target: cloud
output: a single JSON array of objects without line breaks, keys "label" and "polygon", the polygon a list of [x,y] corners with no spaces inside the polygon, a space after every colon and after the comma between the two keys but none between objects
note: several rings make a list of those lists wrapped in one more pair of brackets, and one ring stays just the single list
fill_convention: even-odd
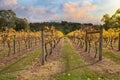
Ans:
[{"label": "cloud", "polygon": [[17,0],[1,0],[0,3],[0,9],[3,9],[12,8],[10,9],[14,8],[16,7],[12,7],[17,5]]},{"label": "cloud", "polygon": [[1,0],[1,5],[5,5],[3,6],[8,5],[13,5],[17,4],[17,0]]},{"label": "cloud", "polygon": [[53,21],[60,21],[64,20],[72,22],[85,22],[100,23],[100,21],[102,17],[105,13],[112,14],[116,11],[116,9],[120,7],[119,2],[120,4],[120,0],[88,0],[57,0],[59,1],[53,0],[44,0],[44,2],[40,0],[0,0],[0,10],[5,9],[11,9],[16,12],[17,16],[23,18],[27,18],[29,22],[36,22]]},{"label": "cloud", "polygon": [[19,5],[17,2],[17,0],[10,0],[12,1],[8,0],[2,0],[0,3],[0,9],[2,10],[3,9],[8,10],[6,9],[11,9],[16,12],[17,16],[23,18],[27,18],[29,22],[40,22],[53,20],[59,17],[58,16],[55,12],[54,12],[45,8],[41,7],[26,6]]},{"label": "cloud", "polygon": [[15,9],[15,10],[19,17],[25,17],[31,22],[39,22],[48,21],[54,19],[54,16],[55,18],[57,14],[53,12],[50,10],[48,10],[44,8],[35,8],[31,6],[32,7],[27,7],[21,6],[23,7],[18,7],[18,9]]},{"label": "cloud", "polygon": [[[27,18],[29,22],[37,22],[52,21],[60,21],[64,20],[72,22],[95,22],[97,20],[93,14],[92,15],[92,11],[96,9],[97,7],[97,6],[92,4],[91,2],[87,1],[71,2],[66,2],[59,4],[61,5],[57,7],[59,7],[56,12],[55,10],[44,7],[40,7],[28,6],[20,5],[17,0],[2,0],[0,3],[0,9],[11,9],[16,12],[17,16],[23,18]],[[59,8],[59,12],[58,10]]]},{"label": "cloud", "polygon": [[62,12],[63,16],[62,14],[64,20],[76,22],[86,22],[93,21],[94,17],[92,13],[92,11],[96,9],[97,7],[98,6],[94,5],[91,3],[87,1],[84,1],[80,2],[76,3],[78,2],[69,2],[63,3],[61,9],[62,7]]}]

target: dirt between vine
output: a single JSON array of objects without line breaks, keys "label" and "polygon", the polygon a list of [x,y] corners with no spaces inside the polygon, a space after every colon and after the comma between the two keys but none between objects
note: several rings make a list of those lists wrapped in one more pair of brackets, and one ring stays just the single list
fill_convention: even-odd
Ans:
[{"label": "dirt between vine", "polygon": [[75,48],[78,53],[79,53],[80,57],[82,57],[82,58],[87,66],[89,67],[87,68],[91,68],[89,69],[96,73],[109,74],[116,75],[120,76],[120,64],[118,64],[110,59],[105,57],[104,56],[102,61],[98,61],[98,54],[96,59],[95,57],[94,59],[94,53],[92,50],[91,53],[89,53],[85,52],[83,48],[80,48],[74,45]]},{"label": "dirt between vine", "polygon": [[63,63],[61,59],[61,53],[63,45],[63,40],[61,40],[53,51],[53,52],[49,57],[48,55],[48,59],[46,63],[44,63],[46,64],[42,66],[37,64],[39,64],[39,62],[34,62],[33,65],[32,65],[27,69],[20,72],[21,73],[17,75],[16,80],[54,80],[53,74],[54,75],[61,72],[62,71],[62,67]]},{"label": "dirt between vine", "polygon": [[16,52],[16,54],[12,54],[14,53],[10,54],[10,56],[6,56],[1,59],[0,60],[0,67],[3,67],[11,63],[15,60],[22,57],[30,52],[35,50],[36,49],[40,47],[41,46],[35,46],[29,49],[25,49],[20,52]]}]

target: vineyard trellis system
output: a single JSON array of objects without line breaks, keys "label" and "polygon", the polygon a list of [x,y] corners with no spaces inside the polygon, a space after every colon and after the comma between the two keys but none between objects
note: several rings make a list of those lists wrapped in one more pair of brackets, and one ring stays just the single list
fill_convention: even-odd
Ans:
[{"label": "vineyard trellis system", "polygon": [[[103,46],[103,27],[101,26],[94,27],[92,26],[87,26],[85,27],[84,27],[78,30],[76,30],[72,32],[67,35],[69,37],[67,38],[71,38],[69,39],[73,41],[72,42],[76,44],[76,46],[81,47],[79,48],[84,48],[84,51],[90,53],[91,49],[91,41],[92,42],[94,42],[94,45],[92,45],[93,46],[95,47],[95,53],[94,57],[95,59],[98,53],[98,49],[99,49],[99,53],[98,58],[100,60],[102,60],[102,54],[103,50],[102,52]],[[98,45],[99,42],[99,47]]]},{"label": "vineyard trellis system", "polygon": [[[54,28],[54,26],[45,26],[43,30],[42,28],[42,31],[33,32],[29,31],[16,31],[12,29],[9,29],[3,32],[0,32],[0,54],[1,52],[0,57],[1,60],[2,58],[1,62],[2,61],[10,57],[10,53],[11,54],[14,54],[12,55],[11,56],[14,57],[21,52],[23,53],[23,50],[30,51],[30,49],[36,47],[36,46],[40,47],[41,45],[42,49],[42,60],[41,64],[44,65],[45,61],[47,61],[48,54],[49,55],[51,55],[53,51],[53,50],[59,42],[63,35],[62,32],[59,31]],[[7,53],[7,57],[6,55]],[[41,58],[41,55],[40,56]]]},{"label": "vineyard trellis system", "polygon": [[[10,56],[10,52],[11,53],[15,54],[22,51],[21,47],[22,48],[25,44],[26,49],[29,49],[35,46],[37,46],[36,42],[37,43],[40,43],[40,39],[36,38],[29,38],[25,40],[26,39],[18,39],[17,40],[16,35],[14,32],[13,39],[11,41],[7,41],[7,39],[3,40],[0,44],[1,45],[0,48],[1,48],[1,52],[5,51],[7,54],[8,53],[8,56]],[[0,35],[4,37],[6,35]],[[5,49],[9,49],[7,50]],[[7,53],[6,51],[7,51],[8,51]],[[12,50],[14,51],[11,51]]]},{"label": "vineyard trellis system", "polygon": [[[85,35],[85,45],[86,47],[85,47],[85,50],[87,52],[88,49],[88,41],[87,38],[89,38],[87,37],[88,34],[96,34],[96,33],[99,33],[100,36],[100,40],[99,40],[99,60],[102,60],[102,49],[104,48],[102,47],[102,42],[103,42],[103,27],[101,25],[100,30],[97,30],[97,31],[86,31],[86,35]],[[96,50],[95,58],[97,53],[97,50]],[[90,45],[89,45],[89,49],[90,49]],[[96,49],[98,49],[96,48]],[[90,50],[89,50],[90,51]]]},{"label": "vineyard trellis system", "polygon": [[[20,56],[21,56],[27,52],[28,52],[34,49],[34,47],[38,48],[36,47],[40,45],[37,45],[40,43],[40,32],[32,32],[28,31],[30,32],[24,31],[16,31],[12,29],[7,29],[7,30],[0,32],[0,62],[2,62],[2,63],[7,61],[11,62],[9,61],[12,61],[12,59],[16,58]],[[38,44],[36,44],[37,42]]]},{"label": "vineyard trellis system", "polygon": [[[62,39],[63,34],[55,29],[53,28],[55,27],[49,27],[51,28],[47,27],[42,27],[41,37],[42,41],[41,39],[42,43],[41,41],[42,45],[42,53],[41,64],[44,65],[45,63],[46,60],[47,62],[47,57],[53,53],[53,50],[60,41],[61,37]],[[49,51],[48,49],[49,47]]]}]

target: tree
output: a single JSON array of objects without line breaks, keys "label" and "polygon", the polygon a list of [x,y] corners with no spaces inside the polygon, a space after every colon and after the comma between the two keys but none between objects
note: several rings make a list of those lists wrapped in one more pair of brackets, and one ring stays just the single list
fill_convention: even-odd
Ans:
[{"label": "tree", "polygon": [[4,27],[10,28],[15,26],[15,23],[14,25],[16,16],[15,12],[14,12],[11,10],[0,10],[0,28],[6,28]]},{"label": "tree", "polygon": [[0,10],[0,29],[12,28],[18,31],[24,29],[25,30],[29,30],[30,29],[29,24],[27,20],[28,19],[23,18],[25,19],[19,18],[17,18],[15,12],[11,10]]},{"label": "tree", "polygon": [[105,29],[114,28],[120,28],[120,9],[118,9],[111,17],[109,14],[105,14],[102,19],[101,21],[103,22],[103,25]]},{"label": "tree", "polygon": [[110,25],[110,15],[109,14],[105,14],[102,19],[101,21],[103,22],[103,25],[106,30],[109,29]]},{"label": "tree", "polygon": [[25,19],[17,18],[16,17],[15,25],[16,25],[14,29],[17,31],[24,30],[29,30],[30,28],[29,23],[28,25],[27,19],[23,18]]}]

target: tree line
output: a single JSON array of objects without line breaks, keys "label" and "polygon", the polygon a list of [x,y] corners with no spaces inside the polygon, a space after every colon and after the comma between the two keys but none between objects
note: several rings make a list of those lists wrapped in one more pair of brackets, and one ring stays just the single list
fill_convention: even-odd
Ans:
[{"label": "tree line", "polygon": [[59,30],[65,34],[66,34],[72,31],[79,29],[84,26],[91,26],[94,24],[90,23],[82,23],[84,24],[80,23],[76,23],[64,21],[60,21],[62,22],[49,22],[35,23],[30,23],[30,29],[34,31],[39,30],[41,30],[42,26],[53,26],[58,30]]}]

